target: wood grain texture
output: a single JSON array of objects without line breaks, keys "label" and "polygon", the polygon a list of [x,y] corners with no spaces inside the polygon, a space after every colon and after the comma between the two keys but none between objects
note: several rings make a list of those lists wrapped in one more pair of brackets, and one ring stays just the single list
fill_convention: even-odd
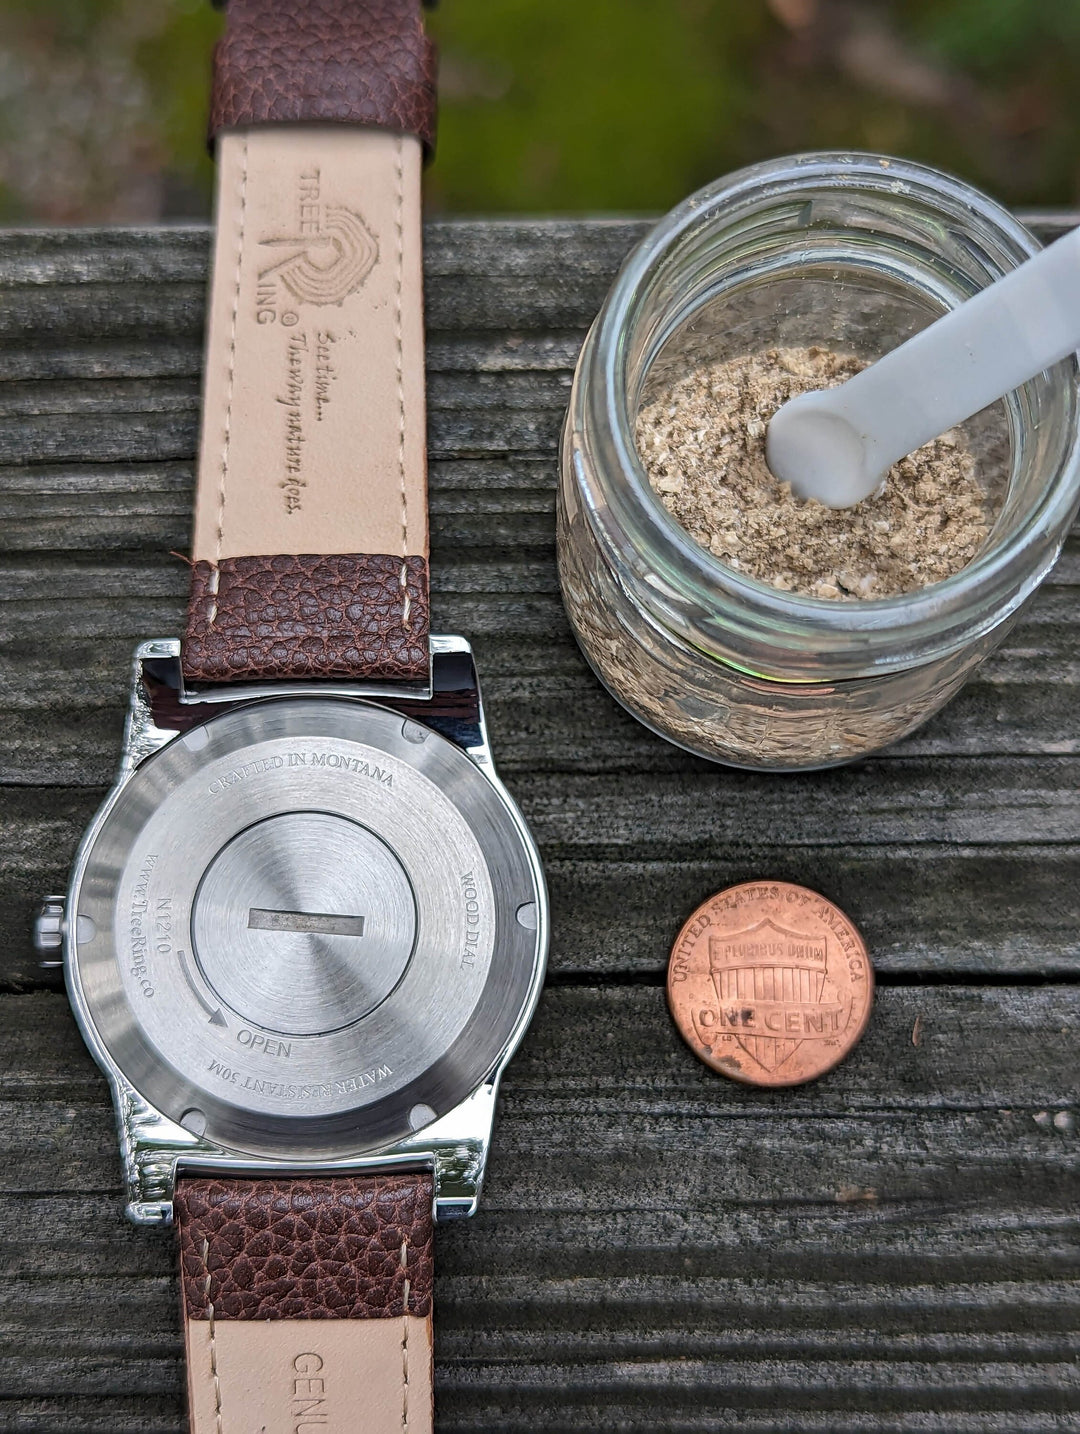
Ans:
[{"label": "wood grain texture", "polygon": [[[1080,1029],[1080,990],[1066,985],[1035,989],[885,988],[859,1055],[820,1083],[796,1092],[768,1094],[715,1080],[676,1039],[657,986],[552,989],[509,1076],[482,1218],[439,1233],[437,1386],[444,1429],[613,1428],[617,1406],[637,1427],[657,1429],[954,1428],[1042,1429],[1078,1413],[1075,1164],[1070,1061]],[[7,999],[9,1062],[0,1114],[0,1140],[20,1158],[0,1172],[0,1218],[10,1279],[1,1316],[11,1340],[3,1387],[20,1382],[24,1404],[51,1400],[73,1429],[77,1409],[89,1399],[113,1410],[114,1429],[136,1428],[156,1405],[159,1428],[180,1429],[180,1347],[169,1234],[126,1229],[120,1216],[111,1114],[103,1080],[72,1038],[63,998],[39,993]],[[107,1406],[120,1376],[129,1406]]]},{"label": "wood grain texture", "polygon": [[[579,342],[641,223],[431,224],[426,235],[434,629],[466,632],[477,648],[498,762],[543,847],[554,907],[553,974],[536,1022],[508,1077],[485,1202],[478,1220],[438,1232],[438,1428],[472,1434],[594,1430],[803,1434],[1038,1434],[1080,1429],[1077,1169],[1080,1002],[1080,542],[1076,539],[1008,642],[947,710],[893,751],[843,771],[779,779],[719,770],[659,741],[614,705],[588,673],[565,625],[552,561],[556,440]],[[79,1041],[57,978],[37,970],[27,931],[35,898],[63,886],[67,865],[116,765],[130,653],[138,639],[180,630],[197,423],[207,232],[195,229],[0,233],[0,1148],[0,1429],[20,1434],[121,1434],[183,1430],[183,1376],[171,1237],[124,1224],[112,1117],[104,1084]],[[689,909],[718,886],[761,874],[808,883],[837,900],[864,929],[882,984],[869,1032],[851,1060],[814,1087],[769,1095],[715,1078],[683,1047],[665,1012],[661,981],[668,945]]]}]

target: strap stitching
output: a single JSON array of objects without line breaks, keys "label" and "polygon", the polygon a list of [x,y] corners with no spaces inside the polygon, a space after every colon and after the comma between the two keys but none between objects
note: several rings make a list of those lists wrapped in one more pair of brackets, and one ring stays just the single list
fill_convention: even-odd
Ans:
[{"label": "strap stitching", "polygon": [[399,577],[399,582],[402,593],[402,625],[408,631],[411,601],[407,585],[408,521],[405,456],[406,422],[403,363],[402,293],[403,289],[403,139],[399,136],[396,143],[396,188],[395,219],[397,240],[395,286],[395,332],[397,389],[399,413],[399,441],[398,458],[400,485],[402,532],[402,560]]},{"label": "strap stitching", "polygon": [[403,1373],[402,1412],[402,1428],[407,1430],[409,1423],[408,1395],[409,1389],[408,1350],[409,1332],[409,1309],[410,1283],[407,1271],[407,1240],[403,1239],[400,1251],[400,1265],[406,1272],[403,1291],[403,1321],[402,1344]]},{"label": "strap stitching", "polygon": [[211,1297],[211,1274],[209,1270],[208,1255],[209,1251],[208,1240],[203,1237],[201,1255],[207,1271],[204,1286],[204,1294],[207,1304],[209,1325],[211,1374],[213,1379],[215,1402],[215,1418],[217,1434],[222,1434],[223,1425],[222,1418],[221,1384],[217,1364],[214,1306]]},{"label": "strap stitching", "polygon": [[223,542],[223,529],[231,435],[231,421],[236,361],[238,322],[241,292],[241,280],[244,244],[248,166],[248,142],[245,136],[242,152],[234,291],[228,359],[224,429],[216,536],[213,563],[208,591],[212,600],[208,621],[208,626],[213,627],[218,615],[219,564]]}]

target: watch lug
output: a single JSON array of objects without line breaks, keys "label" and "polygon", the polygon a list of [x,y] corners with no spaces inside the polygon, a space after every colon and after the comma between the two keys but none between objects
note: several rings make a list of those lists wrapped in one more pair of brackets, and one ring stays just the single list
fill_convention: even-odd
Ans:
[{"label": "watch lug", "polygon": [[124,1174],[127,1217],[135,1224],[171,1223],[174,1188],[179,1169],[266,1177],[307,1174],[337,1175],[396,1167],[433,1169],[435,1190],[435,1218],[442,1222],[474,1215],[479,1200],[493,1128],[497,1097],[497,1077],[493,1077],[452,1111],[381,1152],[336,1161],[305,1164],[241,1156],[221,1148],[173,1122],[154,1109],[117,1073],[112,1080]]},{"label": "watch lug", "polygon": [[[435,662],[441,661],[450,672],[460,665],[464,670],[462,682],[465,695],[464,705],[471,709],[468,720],[456,722],[445,722],[436,717],[425,720],[462,748],[481,769],[489,773],[494,773],[494,764],[488,734],[483,695],[471,646],[468,640],[458,635],[431,638]],[[440,697],[437,691],[433,696],[433,711]]]},{"label": "watch lug", "polygon": [[172,1202],[178,1161],[220,1158],[220,1152],[215,1146],[163,1116],[146,1102],[121,1076],[114,1079],[114,1097],[125,1183],[127,1217],[135,1224],[169,1223],[172,1219]]},{"label": "watch lug", "polygon": [[177,730],[162,728],[156,725],[149,695],[144,680],[144,662],[168,660],[179,657],[180,643],[173,639],[156,639],[140,643],[135,651],[132,666],[128,713],[125,725],[119,780],[124,781],[143,760],[178,736]]},{"label": "watch lug", "polygon": [[380,683],[359,681],[249,683],[190,689],[185,686],[181,664],[181,640],[170,638],[148,640],[136,647],[119,779],[122,783],[147,756],[228,706],[280,697],[347,697],[372,701],[399,711],[407,719],[433,729],[463,749],[481,769],[491,774],[494,770],[481,693],[471,646],[465,638],[454,635],[432,635],[430,678],[426,684]]},{"label": "watch lug", "polygon": [[395,1153],[406,1157],[413,1150],[433,1161],[435,1180],[435,1219],[440,1222],[471,1217],[476,1211],[484,1177],[492,1135],[497,1099],[497,1078],[493,1077],[453,1110],[395,1146]]}]

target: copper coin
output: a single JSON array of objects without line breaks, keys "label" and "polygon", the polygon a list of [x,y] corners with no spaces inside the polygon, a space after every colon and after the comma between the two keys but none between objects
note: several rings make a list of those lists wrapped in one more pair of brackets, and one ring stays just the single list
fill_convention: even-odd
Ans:
[{"label": "copper coin", "polygon": [[875,978],[860,932],[838,907],[814,891],[787,882],[753,882],[730,887],[703,902],[684,925],[673,947],[668,970],[668,1002],[677,1027],[689,1046],[711,1068],[736,1080],[757,1086],[780,1087],[800,1084],[819,1077],[842,1061],[862,1036],[871,1010]]}]

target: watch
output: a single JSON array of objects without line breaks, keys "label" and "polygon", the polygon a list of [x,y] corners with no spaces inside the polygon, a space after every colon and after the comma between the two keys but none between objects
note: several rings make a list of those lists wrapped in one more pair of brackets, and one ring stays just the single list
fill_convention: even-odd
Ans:
[{"label": "watch", "polygon": [[217,155],[217,193],[189,608],[184,638],[145,641],[136,650],[120,774],[79,849],[66,896],[47,899],[37,922],[39,948],[60,951],[76,1021],[113,1090],[130,1218],[178,1226],[192,1431],[200,1434],[431,1430],[432,1222],[474,1213],[484,1172],[500,1076],[526,1027],[542,984],[547,942],[546,892],[539,857],[522,818],[494,771],[471,649],[462,637],[429,635],[419,174],[434,125],[434,61],[416,0],[231,0],[216,57],[211,127]]}]

